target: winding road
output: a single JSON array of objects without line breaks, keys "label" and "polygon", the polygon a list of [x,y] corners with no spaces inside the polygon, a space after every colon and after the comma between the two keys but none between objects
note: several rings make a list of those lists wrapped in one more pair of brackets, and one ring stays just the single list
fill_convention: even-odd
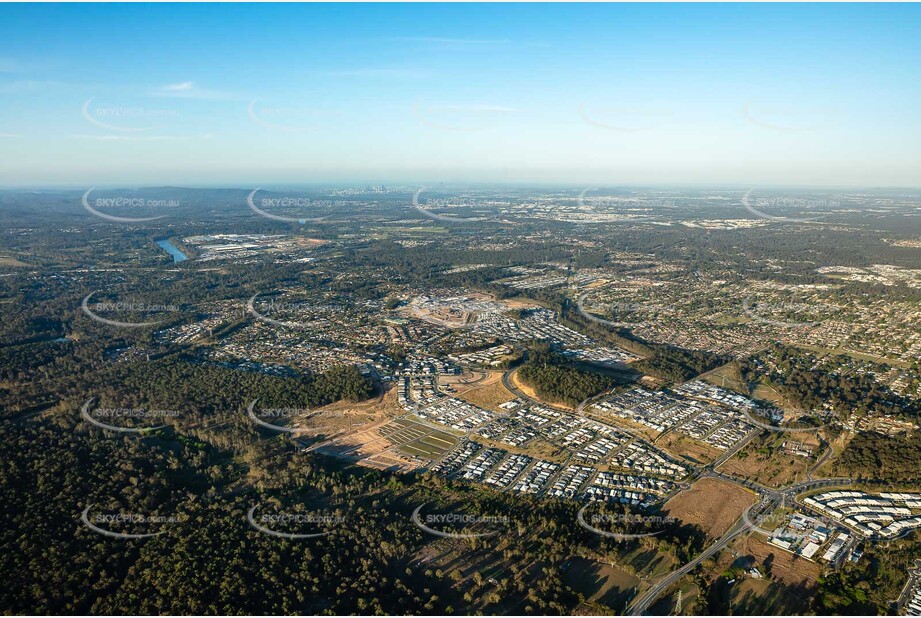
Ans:
[{"label": "winding road", "polygon": [[[834,478],[814,479],[810,477],[805,481],[774,489],[748,479],[743,479],[718,471],[718,467],[751,441],[760,431],[752,431],[714,462],[703,466],[684,461],[681,463],[693,471],[685,483],[690,483],[703,478],[715,478],[745,487],[759,494],[761,499],[751,507],[717,540],[701,552],[696,558],[661,578],[643,593],[635,597],[626,609],[623,615],[643,615],[670,588],[705,561],[719,553],[736,538],[753,530],[750,516],[773,512],[780,504],[794,501],[796,495],[805,491],[825,487],[850,485],[856,481],[850,478]],[[516,369],[511,369],[503,373],[502,380],[503,386],[516,396],[527,402],[572,412],[535,399],[527,395],[514,385],[512,375]],[[643,443],[652,446],[648,441],[634,434]],[[822,464],[829,454],[830,450],[817,463]],[[581,415],[586,401],[575,414]],[[617,426],[618,431],[626,431],[623,427]]]},{"label": "winding road", "polygon": [[[817,488],[853,484],[854,478],[831,478],[800,482],[774,490],[762,487],[760,491],[762,495],[762,500],[749,508],[721,538],[707,548],[695,559],[663,577],[642,594],[635,597],[625,611],[625,615],[641,615],[647,612],[657,599],[672,586],[706,560],[725,548],[732,540],[741,535],[752,531],[751,514],[755,516],[775,510],[784,500],[804,491]],[[714,476],[738,484],[738,480],[713,472],[708,472],[702,476]]]},{"label": "winding road", "polygon": [[[734,539],[738,536],[749,531],[749,524],[741,517],[723,536],[701,553],[698,557],[665,576],[642,594],[634,598],[625,611],[625,615],[644,615],[654,602],[669,588],[707,559],[715,555],[724,548]],[[763,512],[776,498],[766,498],[757,505],[755,509]]]}]

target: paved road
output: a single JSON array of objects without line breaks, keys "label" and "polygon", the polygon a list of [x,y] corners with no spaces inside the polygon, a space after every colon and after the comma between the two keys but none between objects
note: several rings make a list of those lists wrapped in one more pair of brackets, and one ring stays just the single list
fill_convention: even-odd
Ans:
[{"label": "paved road", "polygon": [[908,602],[913,595],[912,594],[921,579],[921,560],[915,560],[915,569],[909,571],[909,576],[898,598],[894,603],[896,612],[901,613]]},{"label": "paved road", "polygon": [[708,466],[715,470],[733,456],[746,445],[756,436],[760,434],[761,430],[753,430],[735,444],[731,448],[727,449],[715,460]]},{"label": "paved road", "polygon": [[[636,430],[602,421],[585,414],[583,409],[595,400],[605,397],[608,393],[602,394],[584,401],[574,410],[564,408],[538,400],[529,396],[516,387],[510,377],[518,368],[514,368],[503,373],[502,380],[503,386],[516,396],[529,403],[546,407],[565,413],[583,417],[597,423],[608,426],[619,432],[631,435],[635,439],[648,447],[654,448],[653,443]],[[669,456],[670,459],[692,470],[695,468],[690,462],[679,460]]]},{"label": "paved road", "polygon": [[[625,615],[643,615],[660,595],[703,562],[723,549],[735,538],[751,531],[750,518],[775,509],[787,497],[791,497],[800,492],[817,488],[852,484],[855,479],[845,478],[834,478],[806,481],[789,485],[776,490],[765,488],[757,489],[762,495],[762,500],[746,511],[746,516],[741,517],[720,539],[706,549],[695,559],[665,576],[644,593],[633,600],[626,610]],[[717,472],[707,471],[702,476],[718,477],[731,482],[739,483],[738,479],[728,478]]]},{"label": "paved road", "polygon": [[807,478],[811,480],[816,470],[818,470],[833,453],[834,451],[831,445],[823,440],[822,439],[822,443],[826,448],[825,452],[822,455],[810,468],[807,473]]},{"label": "paved road", "polygon": [[[644,593],[634,599],[625,611],[625,615],[644,615],[660,595],[703,562],[716,554],[728,545],[736,537],[749,531],[749,524],[741,517],[722,537],[700,554],[697,558],[665,576]],[[776,502],[776,496],[763,499],[753,510],[760,512],[770,508]]]},{"label": "paved road", "polygon": [[[762,495],[762,500],[746,512],[750,515],[773,511],[785,498],[793,499],[800,492],[823,487],[854,484],[854,478],[809,479],[805,481],[774,489],[751,480],[737,478],[731,475],[717,471],[717,467],[726,461],[760,432],[752,431],[741,441],[715,461],[705,466],[697,466],[685,461],[681,463],[693,471],[687,482],[706,477],[718,478],[722,480],[746,487]],[[642,615],[651,607],[660,595],[703,562],[721,551],[735,538],[751,531],[751,525],[744,517],[740,517],[730,529],[718,540],[707,548],[695,559],[665,576],[645,592],[634,599],[625,611],[625,615]],[[512,383],[511,376],[515,369],[503,372],[502,383],[512,393],[527,402],[552,407],[525,394]],[[641,442],[651,446],[647,440],[640,438]],[[624,431],[623,427],[617,426],[618,430]],[[578,412],[582,413],[583,404]]]}]

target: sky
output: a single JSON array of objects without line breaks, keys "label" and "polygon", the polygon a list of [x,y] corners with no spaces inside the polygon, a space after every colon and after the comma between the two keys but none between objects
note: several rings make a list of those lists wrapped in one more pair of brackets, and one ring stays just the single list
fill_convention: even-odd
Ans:
[{"label": "sky", "polygon": [[914,4],[276,4],[178,4],[4,5],[0,5],[0,187],[152,186],[252,186],[276,183],[374,183],[453,182],[632,185],[921,186],[921,6]]}]

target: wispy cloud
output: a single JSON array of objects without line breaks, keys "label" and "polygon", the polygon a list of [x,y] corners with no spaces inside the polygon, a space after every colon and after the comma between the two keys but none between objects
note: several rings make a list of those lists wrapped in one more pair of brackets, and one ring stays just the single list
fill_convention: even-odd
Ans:
[{"label": "wispy cloud", "polygon": [[195,87],[194,82],[190,81],[172,84],[161,87],[161,90],[165,92],[182,93],[186,93],[194,91]]},{"label": "wispy cloud", "polygon": [[190,136],[172,135],[149,136],[127,135],[102,135],[80,134],[75,134],[68,137],[72,139],[79,139],[101,141],[183,141],[195,139],[202,139],[207,140],[212,138],[212,134],[206,134]]},{"label": "wispy cloud", "polygon": [[238,98],[230,93],[202,88],[198,86],[192,81],[179,82],[164,85],[155,89],[154,93],[156,96],[178,98],[228,100]]},{"label": "wispy cloud", "polygon": [[18,73],[22,74],[27,73],[32,74],[45,72],[52,69],[60,68],[59,63],[53,61],[30,59],[25,60],[8,56],[0,56],[0,74],[5,73]]}]

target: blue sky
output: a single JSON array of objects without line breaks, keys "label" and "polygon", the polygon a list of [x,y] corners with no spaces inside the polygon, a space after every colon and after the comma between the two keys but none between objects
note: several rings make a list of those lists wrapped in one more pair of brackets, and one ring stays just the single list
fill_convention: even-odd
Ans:
[{"label": "blue sky", "polygon": [[846,4],[560,5],[556,4],[192,5],[4,5],[0,5],[0,186],[198,185],[333,182],[512,182],[688,185],[692,184],[921,186],[921,5]]}]

